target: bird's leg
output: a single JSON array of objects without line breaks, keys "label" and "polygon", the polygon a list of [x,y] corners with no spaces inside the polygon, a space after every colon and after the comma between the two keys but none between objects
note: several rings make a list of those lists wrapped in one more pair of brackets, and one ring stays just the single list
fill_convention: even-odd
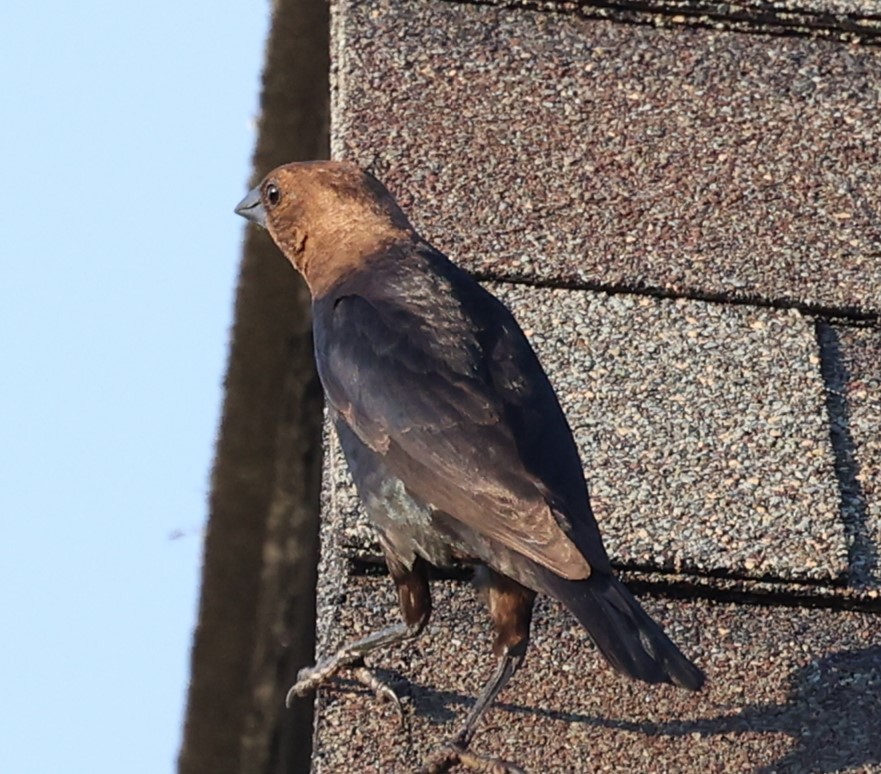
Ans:
[{"label": "bird's leg", "polygon": [[481,692],[469,713],[461,730],[423,765],[421,774],[436,774],[447,771],[451,766],[459,764],[472,770],[494,774],[522,774],[522,770],[513,764],[501,760],[478,755],[468,749],[483,716],[523,662],[527,648],[535,593],[512,580],[489,569],[486,586],[490,613],[496,633],[493,650],[499,661],[497,668]]},{"label": "bird's leg", "polygon": [[330,657],[321,660],[313,666],[301,669],[296,682],[290,689],[286,697],[286,704],[290,706],[295,697],[306,695],[344,668],[355,667],[352,673],[354,678],[369,688],[380,698],[391,700],[400,708],[399,700],[394,690],[362,664],[364,656],[376,650],[419,635],[427,625],[431,612],[431,602],[426,563],[417,557],[409,569],[387,549],[386,558],[391,576],[396,585],[403,622],[383,629],[358,640],[346,644]]}]

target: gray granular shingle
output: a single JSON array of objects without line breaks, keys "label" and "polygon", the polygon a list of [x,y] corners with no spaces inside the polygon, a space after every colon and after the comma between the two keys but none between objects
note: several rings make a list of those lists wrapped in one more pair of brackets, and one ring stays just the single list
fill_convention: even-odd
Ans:
[{"label": "gray granular shingle", "polygon": [[[820,14],[845,14],[855,17],[865,17],[875,21],[879,14],[879,7],[878,0],[738,0],[740,2],[727,4],[732,9],[737,6],[766,10],[771,9],[783,11],[798,11],[805,10]],[[688,0],[683,4],[688,5]]]},{"label": "gray granular shingle", "polygon": [[[878,0],[739,0],[732,2],[712,0],[620,0],[613,4],[599,0],[585,0],[579,3],[567,0],[482,0],[488,4],[506,7],[540,8],[544,10],[574,13],[579,11],[589,14],[595,11],[606,11],[610,14],[631,12],[652,13],[683,13],[685,22],[694,14],[698,15],[711,13],[713,21],[722,22],[727,18],[776,19],[780,24],[789,21],[794,27],[800,19],[814,17],[816,21],[832,24],[837,20],[843,22],[848,20],[861,21],[866,28],[875,29],[880,20]],[[460,3],[468,0],[453,0]]]},{"label": "gray granular shingle", "polygon": [[856,580],[874,588],[881,588],[881,482],[881,329],[836,327],[835,331],[839,341],[841,362],[844,368],[846,411],[843,436],[845,463],[850,466],[844,477],[850,523],[849,535],[853,563],[860,565],[855,568]]},{"label": "gray granular shingle", "polygon": [[613,556],[626,563],[660,567],[731,571],[744,576],[834,578],[846,569],[846,558],[813,324],[798,313],[685,301],[496,285],[494,289],[526,327],[555,384],[581,450],[596,512]]},{"label": "gray granular shingle", "polygon": [[[515,760],[531,772],[786,772],[881,771],[881,619],[875,614],[803,608],[746,606],[702,601],[675,602],[643,598],[646,609],[664,623],[669,633],[708,672],[708,686],[697,696],[668,686],[647,686],[619,676],[601,662],[586,636],[563,609],[545,599],[537,605],[532,644],[525,664],[489,715],[475,742],[475,750]],[[376,656],[371,663],[388,670],[385,677],[412,680],[404,730],[392,709],[343,679],[321,691],[313,771],[324,774],[346,771],[412,772],[427,753],[456,731],[493,665],[486,613],[467,584],[439,582],[434,584],[435,619],[421,639]],[[336,590],[344,595],[334,630],[322,632],[325,647],[398,620],[390,580],[336,577]],[[321,599],[321,607],[337,604],[338,597]]]},{"label": "gray granular shingle", "polygon": [[[847,550],[842,526],[813,325],[795,311],[779,311],[601,293],[552,290],[500,284],[490,286],[510,307],[531,339],[556,388],[581,451],[594,507],[612,559],[630,565],[691,571],[726,571],[745,577],[768,576],[791,579],[835,579],[847,570]],[[337,482],[331,507],[346,545],[364,551],[372,542],[336,443],[332,442],[327,476]]]},{"label": "gray granular shingle", "polygon": [[852,47],[832,42],[687,28],[661,29],[558,14],[425,0],[340,0],[335,4],[333,153],[370,165],[388,184],[423,232],[468,267],[499,277],[610,286],[880,312],[881,304],[881,88],[881,48]]}]

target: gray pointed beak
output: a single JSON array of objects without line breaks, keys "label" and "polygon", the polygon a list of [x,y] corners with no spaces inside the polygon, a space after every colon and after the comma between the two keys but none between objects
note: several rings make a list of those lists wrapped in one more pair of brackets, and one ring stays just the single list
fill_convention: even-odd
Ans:
[{"label": "gray pointed beak", "polygon": [[266,229],[266,212],[261,199],[260,189],[255,186],[239,203],[235,209],[235,213],[261,226]]}]

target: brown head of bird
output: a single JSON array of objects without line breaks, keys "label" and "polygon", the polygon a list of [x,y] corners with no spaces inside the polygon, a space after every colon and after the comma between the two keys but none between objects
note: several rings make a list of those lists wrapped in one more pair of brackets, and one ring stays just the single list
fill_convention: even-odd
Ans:
[{"label": "brown head of bird", "polygon": [[266,229],[286,257],[303,276],[314,296],[319,296],[342,276],[357,268],[364,258],[397,241],[413,239],[416,235],[405,215],[383,185],[368,173],[350,162],[322,161],[290,164],[273,169],[236,207],[236,212]]}]

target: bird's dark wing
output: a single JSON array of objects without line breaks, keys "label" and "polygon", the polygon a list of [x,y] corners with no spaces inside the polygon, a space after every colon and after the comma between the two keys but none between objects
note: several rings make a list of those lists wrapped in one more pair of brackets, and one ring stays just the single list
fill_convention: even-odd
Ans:
[{"label": "bird's dark wing", "polygon": [[[421,279],[392,298],[358,293],[354,286],[316,304],[316,356],[322,381],[331,404],[363,443],[374,451],[417,498],[568,579],[588,578],[593,560],[607,569],[608,562],[590,512],[579,463],[570,432],[549,383],[518,326],[504,307],[469,278],[463,287],[425,288]],[[556,451],[575,460],[575,482],[565,482],[558,471],[542,477],[540,466],[554,466],[545,449],[530,447],[531,442],[547,447],[555,440],[544,431],[549,427],[563,433],[564,448]]]}]

